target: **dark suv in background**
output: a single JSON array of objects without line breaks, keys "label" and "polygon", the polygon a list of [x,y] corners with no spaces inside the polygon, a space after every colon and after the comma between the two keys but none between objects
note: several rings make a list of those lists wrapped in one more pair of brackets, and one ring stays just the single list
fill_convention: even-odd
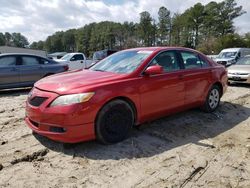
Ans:
[{"label": "dark suv in background", "polygon": [[0,57],[0,89],[7,89],[11,88],[24,87],[33,86],[34,83],[43,77],[58,73],[63,72],[68,70],[68,65],[59,63],[54,61],[53,60],[38,56],[34,55],[26,54],[20,54],[14,53],[16,54],[1,54]]},{"label": "dark suv in background", "polygon": [[109,55],[113,55],[112,54],[117,52],[117,50],[100,50],[102,51],[98,51],[94,52],[93,56],[93,60],[95,64],[96,63],[101,60],[109,56]]}]

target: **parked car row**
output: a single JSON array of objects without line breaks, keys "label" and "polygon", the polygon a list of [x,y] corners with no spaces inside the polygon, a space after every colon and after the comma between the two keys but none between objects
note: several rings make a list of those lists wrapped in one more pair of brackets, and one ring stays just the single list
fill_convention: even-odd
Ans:
[{"label": "parked car row", "polygon": [[227,67],[233,65],[234,63],[235,65],[237,61],[244,57],[248,55],[250,55],[250,48],[229,48],[221,51],[218,56],[214,57],[212,55],[212,58],[214,61]]}]

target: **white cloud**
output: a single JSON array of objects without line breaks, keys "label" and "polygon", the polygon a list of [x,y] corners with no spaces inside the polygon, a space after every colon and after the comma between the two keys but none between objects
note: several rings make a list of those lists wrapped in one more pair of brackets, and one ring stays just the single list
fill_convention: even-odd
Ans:
[{"label": "white cloud", "polygon": [[[71,28],[78,28],[92,22],[97,22],[106,20],[119,22],[130,21],[139,22],[139,13],[143,11],[148,11],[156,20],[159,7],[164,6],[173,12],[181,12],[199,2],[203,4],[210,2],[210,0],[185,0],[187,1],[179,0],[159,0],[155,1],[149,0],[129,0],[118,3],[119,0],[114,3],[107,3],[106,1],[98,0],[42,0],[38,1],[24,0],[10,0],[6,1],[2,1],[0,9],[0,32],[20,32],[26,36],[27,36],[30,42],[46,39],[47,36],[52,34],[57,31],[70,29]],[[250,24],[247,23],[250,16],[250,5],[247,0],[237,0],[238,4],[243,6],[244,10],[248,11],[248,13],[235,20],[236,30],[242,33],[250,31]],[[217,2],[221,2],[223,0],[216,0]]]}]

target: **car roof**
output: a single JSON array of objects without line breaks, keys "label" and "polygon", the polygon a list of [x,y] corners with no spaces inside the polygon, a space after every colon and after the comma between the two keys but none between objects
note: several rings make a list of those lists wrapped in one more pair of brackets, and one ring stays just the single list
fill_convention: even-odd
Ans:
[{"label": "car roof", "polygon": [[72,55],[82,54],[80,55],[84,54],[79,52],[76,52],[72,53],[68,53],[64,55],[69,55],[67,54]]},{"label": "car roof", "polygon": [[152,51],[156,52],[164,50],[182,50],[194,52],[199,52],[197,51],[189,48],[181,47],[141,47],[137,48],[127,49],[128,51],[132,50],[131,51],[135,50],[142,51]]},{"label": "car roof", "polygon": [[47,59],[49,58],[38,55],[25,53],[2,53],[4,54],[0,54],[0,57],[5,56],[12,56],[19,55],[32,56],[43,58]]}]

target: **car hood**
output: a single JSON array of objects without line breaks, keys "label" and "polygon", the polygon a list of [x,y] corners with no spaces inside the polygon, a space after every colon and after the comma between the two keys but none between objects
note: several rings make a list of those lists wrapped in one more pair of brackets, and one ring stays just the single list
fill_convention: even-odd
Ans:
[{"label": "car hood", "polygon": [[76,70],[78,71],[73,71],[59,74],[47,77],[42,79],[35,83],[35,87],[42,90],[54,92],[59,94],[63,94],[72,93],[77,89],[85,89],[89,86],[93,86],[120,79],[124,77],[124,74],[117,74],[108,72],[104,72],[87,70]]},{"label": "car hood", "polygon": [[233,61],[235,59],[233,58],[217,58],[215,59],[216,63],[218,61]]},{"label": "car hood", "polygon": [[62,63],[67,63],[68,61],[60,59],[55,59],[55,61]]},{"label": "car hood", "polygon": [[228,72],[232,72],[245,73],[250,73],[250,65],[239,65],[235,64],[237,65],[233,65],[228,68]]}]

